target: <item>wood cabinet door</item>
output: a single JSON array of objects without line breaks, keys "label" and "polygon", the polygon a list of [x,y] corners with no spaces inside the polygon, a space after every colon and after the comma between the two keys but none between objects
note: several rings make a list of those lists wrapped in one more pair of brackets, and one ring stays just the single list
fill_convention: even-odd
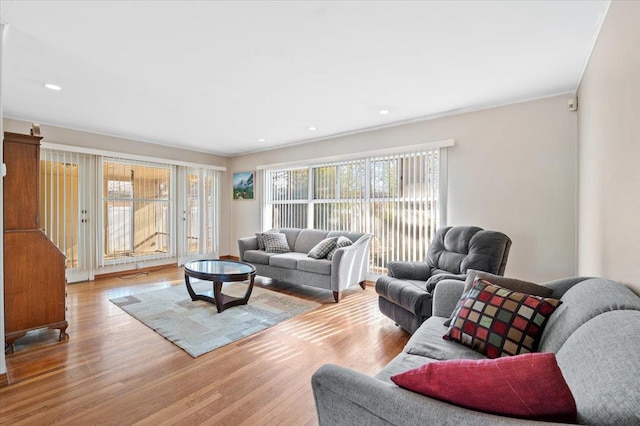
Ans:
[{"label": "wood cabinet door", "polygon": [[4,180],[4,230],[25,229],[34,229],[39,227],[38,213],[39,209],[38,203],[39,155],[39,147],[40,137],[23,136],[22,138],[15,138],[6,134],[4,141],[4,162],[7,168],[7,174]]},{"label": "wood cabinet door", "polygon": [[23,330],[28,330],[65,321],[66,313],[65,257],[46,236],[40,230],[28,230],[26,231],[5,231],[4,236],[5,251],[4,255],[5,281],[5,332],[10,333]]}]

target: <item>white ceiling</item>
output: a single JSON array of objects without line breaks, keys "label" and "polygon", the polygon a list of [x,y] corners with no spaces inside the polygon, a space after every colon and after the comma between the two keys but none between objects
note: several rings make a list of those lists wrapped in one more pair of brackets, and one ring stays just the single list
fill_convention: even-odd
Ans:
[{"label": "white ceiling", "polygon": [[[609,1],[420,1],[404,2],[380,1],[264,1],[248,2],[160,1],[1,1],[1,22],[9,24],[3,50],[3,104],[8,117],[230,156],[447,113],[575,91]],[[43,87],[44,83],[56,83],[64,89],[56,93]],[[390,110],[388,115],[379,115],[381,109]]]}]

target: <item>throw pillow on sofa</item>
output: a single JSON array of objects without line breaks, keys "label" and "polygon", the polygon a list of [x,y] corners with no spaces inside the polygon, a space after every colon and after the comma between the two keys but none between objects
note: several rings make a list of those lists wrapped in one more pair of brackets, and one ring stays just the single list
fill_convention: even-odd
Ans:
[{"label": "throw pillow on sofa", "polygon": [[471,348],[491,358],[533,352],[537,346],[538,340],[550,316],[562,302],[556,299],[539,297],[513,291],[494,285],[488,281],[476,278],[474,284],[467,295],[463,296],[459,307],[455,312],[449,328],[443,338],[447,340],[455,341]]},{"label": "throw pillow on sofa", "polygon": [[419,367],[391,377],[392,381],[401,387],[424,395],[464,407],[495,414],[547,421],[576,422],[577,410],[575,400],[559,368],[554,353],[533,353],[504,358],[477,360],[452,360],[432,362]]},{"label": "throw pillow on sofa", "polygon": [[337,249],[349,246],[353,244],[353,242],[348,238],[343,236],[339,236],[336,245],[326,256],[327,260],[332,260],[333,257]]},{"label": "throw pillow on sofa", "polygon": [[321,259],[327,256],[328,253],[336,246],[338,238],[336,237],[331,237],[322,240],[308,252],[308,257],[316,259]]},{"label": "throw pillow on sofa", "polygon": [[257,241],[258,250],[265,250],[265,245],[263,236],[266,234],[275,233],[278,231],[269,231],[255,234]]},{"label": "throw pillow on sofa", "polygon": [[287,241],[285,234],[281,233],[263,233],[263,239],[265,246],[265,251],[269,253],[286,253],[290,252],[290,248]]},{"label": "throw pillow on sofa", "polygon": [[549,297],[554,291],[550,288],[533,283],[513,278],[496,275],[487,272],[470,269],[467,272],[467,276],[462,296],[456,307],[453,311],[451,317],[444,322],[443,325],[450,326],[451,320],[460,305],[460,301],[467,296],[469,291],[473,285],[476,278],[487,280],[496,285],[511,290],[536,296]]}]

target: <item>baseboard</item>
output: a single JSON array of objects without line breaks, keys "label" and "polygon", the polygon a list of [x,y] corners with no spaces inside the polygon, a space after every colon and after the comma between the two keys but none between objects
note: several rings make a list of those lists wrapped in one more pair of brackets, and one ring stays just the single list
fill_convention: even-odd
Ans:
[{"label": "baseboard", "polygon": [[96,280],[100,279],[117,277],[124,276],[133,275],[141,273],[148,273],[156,271],[167,268],[172,266],[177,267],[176,263],[167,264],[147,267],[145,268],[125,270],[95,275]]},{"label": "baseboard", "polygon": [[367,286],[371,286],[373,287],[375,286],[375,282],[373,281],[371,281],[365,280],[365,282]]},{"label": "baseboard", "polygon": [[4,373],[0,374],[0,388],[9,385],[9,382],[7,373]]},{"label": "baseboard", "polygon": [[219,257],[222,260],[228,260],[239,261],[239,257],[237,256],[228,255],[224,255]]}]

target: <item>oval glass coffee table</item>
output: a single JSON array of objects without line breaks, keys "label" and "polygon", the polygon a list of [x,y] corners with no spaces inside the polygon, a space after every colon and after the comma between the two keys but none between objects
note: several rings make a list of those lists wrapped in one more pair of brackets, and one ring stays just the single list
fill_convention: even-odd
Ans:
[{"label": "oval glass coffee table", "polygon": [[[209,259],[187,262],[184,266],[186,287],[193,301],[198,300],[206,301],[215,305],[219,313],[230,307],[247,304],[252,291],[256,270],[254,266],[248,263],[228,260],[218,260]],[[225,282],[237,282],[240,281],[249,281],[247,289],[243,297],[233,297],[222,293],[222,284]],[[213,291],[205,294],[196,294],[193,289],[190,282],[190,277],[213,282]]]}]

